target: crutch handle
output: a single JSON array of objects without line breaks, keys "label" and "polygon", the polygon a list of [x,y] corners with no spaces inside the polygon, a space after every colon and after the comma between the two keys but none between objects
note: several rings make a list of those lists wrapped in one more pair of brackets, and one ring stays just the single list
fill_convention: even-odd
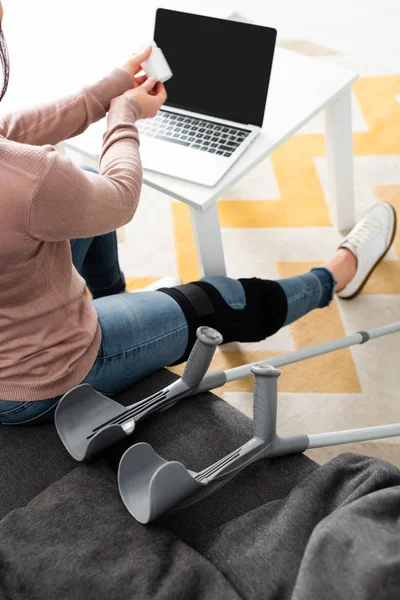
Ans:
[{"label": "crutch handle", "polygon": [[190,388],[196,388],[204,377],[209,367],[217,346],[221,344],[223,340],[222,335],[213,328],[203,326],[198,328],[196,332],[197,338],[187,361],[182,377],[182,381]]},{"label": "crutch handle", "polygon": [[276,434],[277,402],[277,380],[281,372],[270,366],[253,365],[251,371],[255,377],[253,405],[253,431],[254,437],[272,441]]}]

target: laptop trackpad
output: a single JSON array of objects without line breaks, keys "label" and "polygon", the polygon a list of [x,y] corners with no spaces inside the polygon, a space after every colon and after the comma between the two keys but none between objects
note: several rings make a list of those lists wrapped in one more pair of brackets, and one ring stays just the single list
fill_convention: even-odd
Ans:
[{"label": "laptop trackpad", "polygon": [[186,180],[200,183],[204,185],[214,185],[222,175],[226,169],[227,165],[227,160],[213,154],[195,150],[169,142],[165,142],[144,136],[140,137],[140,152],[143,168]]}]

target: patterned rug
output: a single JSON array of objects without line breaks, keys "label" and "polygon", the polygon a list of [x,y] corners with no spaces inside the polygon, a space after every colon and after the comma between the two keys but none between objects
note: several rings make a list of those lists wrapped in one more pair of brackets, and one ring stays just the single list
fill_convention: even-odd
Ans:
[{"label": "patterned rug", "polygon": [[[341,237],[333,227],[327,197],[327,175],[323,115],[319,115],[226,194],[218,203],[228,275],[232,277],[280,278],[299,274],[325,261],[336,248]],[[400,338],[399,334],[374,341],[364,346],[344,350],[283,368],[279,383],[278,427],[280,434],[311,433],[400,422],[400,389],[398,378]],[[299,40],[280,43],[285,47],[357,70],[361,76],[353,89],[353,113],[356,214],[358,219],[374,202],[389,201],[400,212],[400,76],[371,72],[371,68],[327,49]],[[212,369],[225,369],[381,325],[400,320],[400,237],[398,233],[392,250],[380,265],[359,297],[351,301],[335,300],[329,308],[315,312],[259,344],[232,344],[217,351]],[[119,233],[121,261],[130,289],[137,289],[163,276],[179,274],[183,282],[195,280],[199,275],[188,207],[144,186],[140,206],[134,220]],[[318,449],[308,452],[313,459],[321,463],[344,451],[352,451],[382,457],[400,466],[400,439],[392,439]],[[252,412],[252,380],[248,379],[228,384],[216,393],[249,416]]]}]

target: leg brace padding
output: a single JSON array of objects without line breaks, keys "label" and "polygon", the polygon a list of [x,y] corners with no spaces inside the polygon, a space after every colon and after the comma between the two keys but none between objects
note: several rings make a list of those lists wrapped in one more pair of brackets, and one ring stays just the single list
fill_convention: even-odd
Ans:
[{"label": "leg brace padding", "polygon": [[229,306],[220,293],[214,286],[206,282],[200,281],[170,288],[163,288],[159,291],[171,296],[179,305],[185,315],[189,329],[189,338],[187,347],[185,352],[178,362],[182,362],[186,360],[196,340],[196,331],[199,326],[206,325],[214,328],[222,334],[225,343],[234,341],[245,342],[252,342],[262,340],[278,331],[285,321],[288,306],[286,295],[280,285],[274,281],[253,278],[239,280],[244,289],[246,298],[246,306],[242,309],[234,309]]}]

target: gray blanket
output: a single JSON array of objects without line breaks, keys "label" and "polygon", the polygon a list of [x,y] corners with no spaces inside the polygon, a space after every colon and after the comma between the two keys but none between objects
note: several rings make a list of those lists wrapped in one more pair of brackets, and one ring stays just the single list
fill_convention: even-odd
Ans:
[{"label": "gray blanket", "polygon": [[[49,485],[42,478],[43,488],[0,520],[0,598],[15,600],[116,600],[135,599],[176,600],[291,599],[295,600],[366,599],[400,599],[400,470],[386,462],[358,455],[344,454],[320,468],[302,455],[261,461],[204,502],[184,511],[167,515],[151,526],[142,526],[132,519],[118,497],[115,471],[124,443],[93,464],[63,463],[60,478]],[[183,461],[190,469],[199,470],[238,446],[251,436],[251,421],[209,393],[186,401],[140,426],[133,441],[149,440],[161,455]],[[25,452],[29,462],[30,447],[16,436],[15,452]],[[53,443],[51,467],[56,456],[64,456],[64,450]],[[15,427],[14,433],[7,429],[7,437],[25,434]],[[14,463],[7,472],[19,478]],[[41,464],[45,465],[48,454],[41,456]],[[3,502],[9,504],[11,500],[6,492]],[[128,394],[124,401],[132,401]]]},{"label": "gray blanket", "polygon": [[[313,472],[293,489],[286,498],[266,503],[220,526],[190,535],[190,543],[181,538],[188,537],[186,522],[193,521],[193,531],[204,516],[188,511],[147,527],[134,522],[119,500],[114,472],[104,463],[79,467],[39,495],[24,508],[13,511],[0,522],[0,598],[35,600],[59,598],[75,600],[152,599],[163,600],[256,599],[289,598],[300,600],[340,598],[351,599],[397,599],[400,595],[400,471],[390,464],[358,455],[345,454]],[[223,505],[228,499],[221,497]]]}]

